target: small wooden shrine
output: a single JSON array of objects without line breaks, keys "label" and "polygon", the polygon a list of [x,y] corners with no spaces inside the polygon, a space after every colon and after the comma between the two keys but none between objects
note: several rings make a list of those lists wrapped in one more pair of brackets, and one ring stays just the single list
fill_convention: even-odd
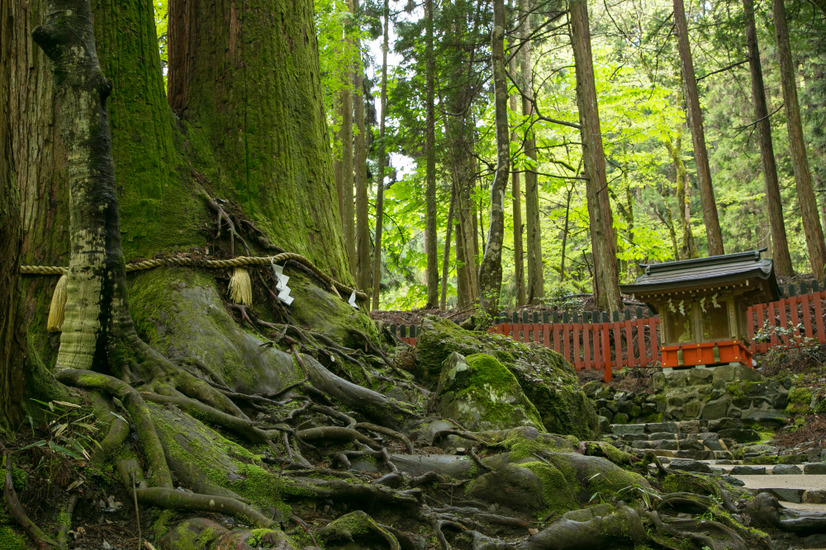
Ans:
[{"label": "small wooden shrine", "polygon": [[660,316],[662,367],[707,366],[730,363],[739,363],[751,367],[752,363],[749,348],[750,328],[747,324],[747,310],[750,305],[779,299],[779,291],[773,269],[772,260],[760,258],[762,250],[641,266],[646,271],[631,285],[621,285],[622,291],[646,303]]}]

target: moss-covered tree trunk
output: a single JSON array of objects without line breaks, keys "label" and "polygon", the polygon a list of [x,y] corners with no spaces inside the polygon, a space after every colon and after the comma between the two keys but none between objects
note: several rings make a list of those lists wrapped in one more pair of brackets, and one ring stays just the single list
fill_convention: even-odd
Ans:
[{"label": "moss-covered tree trunk", "polygon": [[33,30],[33,37],[49,58],[55,80],[55,95],[61,122],[61,132],[67,153],[70,208],[71,252],[67,293],[66,315],[55,370],[74,369],[90,370],[94,367],[106,367],[114,338],[124,320],[132,326],[125,300],[125,268],[121,244],[114,170],[106,102],[112,88],[101,72],[96,53],[91,9],[88,1],[58,0],[45,3],[48,13],[44,24]]},{"label": "moss-covered tree trunk", "polygon": [[491,188],[490,217],[485,249],[479,272],[479,281],[481,304],[482,308],[492,314],[498,309],[502,279],[502,250],[504,235],[504,196],[507,185],[510,165],[509,136],[507,117],[507,108],[508,96],[504,50],[505,18],[505,8],[503,0],[494,0],[493,5],[494,13],[493,28],[491,38],[491,54],[493,78],[497,159],[494,180]]},{"label": "moss-covered tree trunk", "polygon": [[0,0],[0,259],[0,343],[0,435],[15,426],[21,417],[21,410],[25,341],[21,311],[19,277],[19,264],[22,241],[18,191],[14,173],[12,150],[10,117],[11,105],[12,47],[11,34],[14,17],[12,0]]},{"label": "moss-covered tree trunk", "polygon": [[685,88],[687,113],[691,129],[695,161],[697,168],[700,195],[708,243],[708,252],[711,256],[724,254],[724,249],[712,183],[704,132],[702,111],[700,105],[698,92],[688,35],[688,31],[683,0],[674,0],[674,16],[677,34],[684,88]]},{"label": "moss-covered tree trunk", "polygon": [[[525,171],[526,235],[527,265],[527,302],[533,304],[539,303],[544,296],[544,267],[542,259],[538,180],[536,171],[537,155],[535,133],[530,126],[526,132],[524,144],[525,152],[528,162]],[[519,52],[520,80],[522,91],[522,115],[529,118],[534,114],[533,81],[533,71],[531,59],[531,44],[529,40],[532,31],[531,26],[530,13],[532,9],[532,2],[528,0],[521,0],[519,9],[521,20],[519,35],[523,43]]]},{"label": "moss-covered tree trunk", "polygon": [[239,2],[228,0],[215,2],[171,0],[169,13],[184,13],[183,20],[170,20],[169,98],[173,108],[193,130],[202,130],[205,137],[197,150],[193,135],[193,157],[213,157],[219,168],[208,178],[214,194],[235,202],[278,247],[302,254],[338,278],[351,281],[345,250],[322,101],[313,7],[311,2],[290,0]]},{"label": "moss-covered tree trunk", "polygon": [[379,126],[378,159],[376,194],[375,235],[374,249],[371,272],[372,278],[372,310],[379,310],[379,295],[381,276],[381,260],[382,246],[384,190],[384,175],[387,159],[384,141],[385,133],[387,98],[387,57],[389,46],[389,27],[390,21],[389,0],[384,0],[383,9],[384,22],[383,27],[382,58],[382,70],[380,99],[381,111]]},{"label": "moss-covered tree trunk", "polygon": [[[370,291],[371,270],[368,210],[367,149],[365,117],[364,78],[364,69],[361,63],[361,39],[356,39],[356,46],[359,62],[356,67],[354,73],[355,124],[358,132],[355,137],[354,152],[356,203],[357,282],[357,287],[366,292]],[[353,10],[358,18],[360,12],[359,0],[353,0]]]},{"label": "moss-covered tree trunk", "polygon": [[583,146],[583,160],[587,177],[586,187],[590,226],[591,243],[594,265],[594,293],[600,307],[611,312],[621,309],[621,298],[619,290],[615,235],[608,188],[605,158],[602,142],[594,77],[587,3],[582,0],[572,0],[570,4],[570,15],[571,35],[577,79],[577,99]]},{"label": "moss-covered tree trunk", "polygon": [[771,233],[773,263],[776,275],[791,276],[793,272],[783,216],[782,202],[773,147],[770,122],[764,86],[761,61],[754,15],[754,0],[743,0],[745,23],[755,120],[758,131],[764,180]]},{"label": "moss-covered tree trunk", "polygon": [[826,263],[826,245],[820,220],[808,160],[800,113],[796,80],[796,71],[792,57],[785,11],[783,0],[772,0],[780,70],[789,139],[789,145],[802,221],[810,261],[813,273],[818,280],[822,280],[824,276],[824,263]]},{"label": "moss-covered tree trunk", "polygon": [[434,4],[433,0],[425,0],[425,23],[426,27],[425,46],[425,97],[426,118],[425,123],[425,159],[426,187],[425,191],[426,215],[425,243],[426,265],[427,308],[438,308],[439,300],[438,284],[439,286],[437,234],[438,232],[436,194],[435,92],[435,62],[433,51]]}]

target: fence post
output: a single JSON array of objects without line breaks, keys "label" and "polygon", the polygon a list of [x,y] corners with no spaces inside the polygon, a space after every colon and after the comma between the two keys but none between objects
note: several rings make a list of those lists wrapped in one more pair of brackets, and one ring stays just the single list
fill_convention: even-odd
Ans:
[{"label": "fence post", "polygon": [[610,340],[609,333],[610,329],[608,323],[601,323],[602,331],[603,362],[604,376],[604,381],[609,383],[612,379],[612,368],[611,361]]}]

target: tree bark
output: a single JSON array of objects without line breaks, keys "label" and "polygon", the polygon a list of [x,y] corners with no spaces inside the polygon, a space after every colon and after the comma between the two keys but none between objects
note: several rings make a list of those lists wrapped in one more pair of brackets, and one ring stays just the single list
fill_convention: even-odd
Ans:
[{"label": "tree bark", "polygon": [[[355,159],[356,218],[357,270],[357,286],[366,293],[371,289],[370,281],[371,271],[367,186],[367,162],[366,131],[364,109],[363,76],[363,68],[361,62],[361,42],[358,38],[355,45],[359,60],[354,71],[354,80],[355,121],[357,132],[355,139]],[[359,0],[353,0],[353,12],[358,18],[359,8]]]},{"label": "tree bark", "polygon": [[[528,160],[525,172],[526,241],[527,261],[527,303],[536,304],[544,297],[544,269],[541,246],[541,229],[539,209],[539,188],[536,170],[537,154],[534,130],[530,128],[525,136],[525,155]],[[531,59],[531,45],[530,41],[531,29],[530,14],[533,3],[529,0],[520,0],[520,15],[522,19],[519,35],[523,42],[519,57],[520,71],[520,87],[523,93],[522,100],[522,114],[526,117],[532,117],[534,112],[533,97],[533,69]]]},{"label": "tree bark", "polygon": [[380,105],[381,109],[378,148],[378,161],[376,199],[375,240],[372,267],[372,307],[374,311],[379,309],[379,293],[381,277],[381,263],[383,219],[384,185],[384,175],[387,159],[384,141],[385,131],[387,100],[387,56],[389,44],[389,0],[384,0],[383,12],[384,16],[384,21],[382,51],[382,71]]},{"label": "tree bark", "polygon": [[795,178],[796,187],[808,252],[813,273],[818,280],[822,280],[824,275],[824,262],[826,262],[826,245],[820,220],[809,167],[800,113],[796,83],[795,67],[793,63],[783,0],[772,0],[781,77],[789,140],[789,146]]},{"label": "tree bark", "polygon": [[484,255],[479,270],[479,277],[481,308],[492,315],[497,311],[499,302],[502,279],[502,249],[504,234],[504,195],[508,179],[510,163],[507,111],[508,96],[504,50],[505,11],[504,0],[493,0],[494,17],[491,38],[491,52],[494,94],[497,159],[494,180],[491,189],[490,218]]},{"label": "tree bark", "polygon": [[438,271],[437,228],[436,177],[435,122],[435,61],[433,57],[433,36],[434,14],[433,0],[426,0],[425,4],[426,44],[426,99],[425,143],[426,179],[426,224],[425,235],[427,302],[427,308],[438,307],[439,300],[438,289],[439,276]]},{"label": "tree bark", "polygon": [[754,116],[757,124],[766,194],[772,241],[772,255],[775,273],[781,276],[792,276],[793,272],[785,228],[780,191],[774,154],[769,116],[766,101],[761,62],[754,16],[754,7],[753,0],[743,0],[745,20],[745,28],[750,66],[752,94],[754,106]]},{"label": "tree bark", "polygon": [[683,0],[674,0],[674,15],[684,84],[686,95],[686,106],[689,122],[691,128],[695,162],[697,167],[700,194],[710,256],[720,255],[724,254],[724,249],[712,183],[703,127],[703,121],[689,41],[687,25]]},{"label": "tree bark", "polygon": [[680,220],[680,229],[682,243],[679,258],[684,259],[697,258],[698,254],[691,227],[690,200],[690,181],[682,157],[682,137],[680,128],[676,128],[678,132],[675,143],[666,140],[665,145],[675,169],[676,194]]},{"label": "tree bark", "polygon": [[107,369],[115,338],[121,334],[125,326],[131,327],[125,289],[125,267],[120,238],[120,229],[109,123],[105,103],[113,88],[101,72],[96,52],[91,8],[87,0],[54,0],[46,3],[48,14],[45,24],[34,29],[33,38],[49,57],[56,84],[55,94],[61,118],[61,133],[67,149],[70,203],[71,254],[67,291],[68,299],[55,370],[76,369],[82,370]]},{"label": "tree bark", "polygon": [[[516,289],[515,296],[515,304],[518,308],[526,303],[524,267],[523,232],[524,228],[522,220],[522,194],[519,169],[518,169],[515,157],[512,163],[512,216],[514,247],[514,280]],[[510,110],[518,113],[517,97],[514,93],[510,98]],[[511,61],[511,71],[514,80],[518,80],[515,56]],[[511,141],[518,142],[518,129],[514,128],[511,134]]]},{"label": "tree bark", "polygon": [[12,31],[15,14],[13,0],[0,0],[0,259],[0,350],[0,435],[12,431],[22,418],[22,411],[25,347],[24,320],[22,314],[19,274],[22,241],[20,208],[12,148],[11,108],[12,54]]},{"label": "tree bark", "polygon": [[[241,4],[233,0],[170,0],[170,13],[186,13],[184,20],[169,20],[170,82],[186,82],[182,93],[170,93],[170,98],[182,97],[171,106],[183,119],[185,128],[194,135],[200,128],[204,137],[193,148],[193,157],[212,155],[218,167],[202,168],[213,193],[236,204],[276,246],[304,255],[342,281],[352,281],[349,259],[342,252],[354,247],[352,177],[352,138],[343,137],[344,209],[340,217],[322,103],[313,4],[307,1],[255,0]],[[342,219],[349,238],[342,237]],[[175,54],[179,47],[186,51],[186,56]],[[343,106],[345,117],[352,108]],[[187,63],[175,62],[185,56]],[[352,127],[345,120],[343,128]]]},{"label": "tree bark", "polygon": [[600,307],[613,313],[621,308],[621,296],[619,292],[615,237],[608,188],[605,160],[599,118],[591,51],[587,6],[585,0],[572,0],[570,4],[571,35],[577,79],[577,98],[583,146],[583,158],[587,179],[586,186],[592,250],[594,261],[594,289],[597,302]]}]

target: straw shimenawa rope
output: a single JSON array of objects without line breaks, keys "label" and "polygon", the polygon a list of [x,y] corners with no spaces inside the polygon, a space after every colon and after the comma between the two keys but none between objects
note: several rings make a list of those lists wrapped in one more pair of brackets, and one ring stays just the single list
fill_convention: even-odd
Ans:
[{"label": "straw shimenawa rope", "polygon": [[[210,260],[187,257],[175,257],[145,260],[126,263],[126,272],[146,270],[163,266],[183,266],[220,269],[244,267],[249,266],[268,266],[272,263],[291,261],[301,264],[332,289],[349,295],[354,292],[359,300],[367,300],[368,296],[363,292],[355,289],[337,281],[322,271],[308,259],[298,254],[286,252],[271,256],[256,257],[252,256],[240,256],[232,259]],[[20,273],[26,275],[62,275],[68,273],[68,268],[56,266],[35,266],[25,265],[20,267]]]}]

